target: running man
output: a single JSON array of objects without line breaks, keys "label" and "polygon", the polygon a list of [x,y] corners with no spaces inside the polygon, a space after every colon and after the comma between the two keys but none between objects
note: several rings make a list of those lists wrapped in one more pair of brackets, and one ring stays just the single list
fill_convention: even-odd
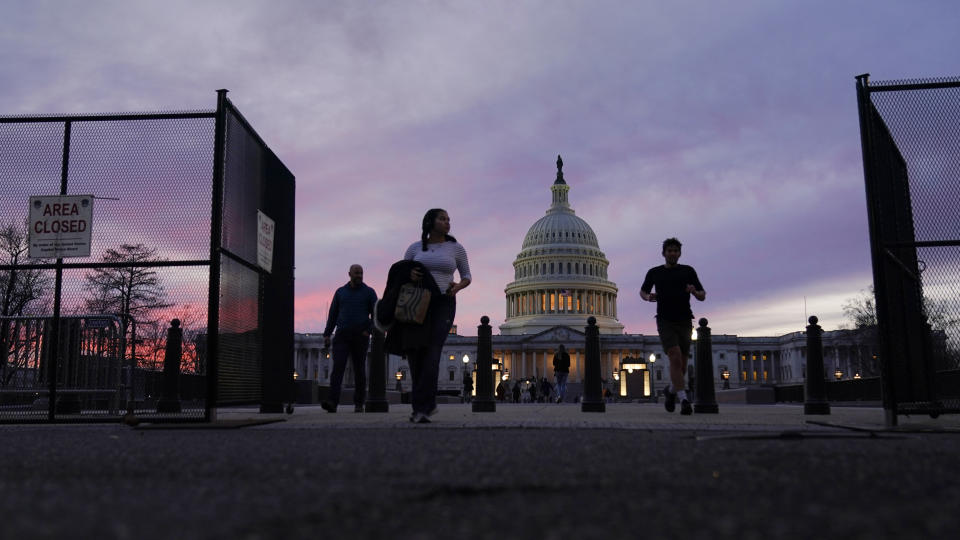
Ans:
[{"label": "running man", "polygon": [[678,397],[681,402],[681,415],[691,415],[693,410],[685,389],[684,378],[687,368],[693,327],[692,323],[693,315],[690,305],[690,294],[700,301],[705,301],[706,294],[693,267],[677,263],[681,255],[682,243],[676,238],[667,238],[662,245],[662,253],[666,264],[649,269],[639,292],[644,301],[657,302],[656,316],[658,333],[665,352],[669,358],[671,385],[664,389],[666,410],[673,413]]}]

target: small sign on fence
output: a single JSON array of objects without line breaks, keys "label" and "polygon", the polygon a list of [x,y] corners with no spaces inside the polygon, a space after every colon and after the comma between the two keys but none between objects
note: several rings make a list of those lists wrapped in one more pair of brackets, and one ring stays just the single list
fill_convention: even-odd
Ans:
[{"label": "small sign on fence", "polygon": [[257,245],[258,265],[268,272],[272,272],[272,260],[274,240],[275,225],[275,221],[258,209],[257,215],[258,231]]},{"label": "small sign on fence", "polygon": [[29,219],[29,258],[37,258],[89,257],[91,250],[92,212],[94,196],[90,195],[59,195],[55,196],[30,196]]}]

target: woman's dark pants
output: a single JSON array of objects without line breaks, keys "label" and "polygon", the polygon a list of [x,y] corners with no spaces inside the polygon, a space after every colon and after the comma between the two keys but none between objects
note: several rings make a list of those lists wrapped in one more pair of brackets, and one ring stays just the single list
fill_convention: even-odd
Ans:
[{"label": "woman's dark pants", "polygon": [[456,310],[456,302],[454,297],[444,295],[436,300],[437,304],[433,306],[430,315],[430,339],[429,346],[408,355],[413,383],[411,401],[413,411],[428,414],[436,407],[436,399],[439,371],[439,364],[443,347],[449,331],[453,323]]}]

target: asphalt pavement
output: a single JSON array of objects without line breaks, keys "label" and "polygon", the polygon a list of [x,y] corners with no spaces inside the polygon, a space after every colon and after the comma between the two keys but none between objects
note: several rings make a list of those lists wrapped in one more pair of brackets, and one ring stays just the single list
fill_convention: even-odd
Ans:
[{"label": "asphalt pavement", "polygon": [[801,405],[723,405],[718,414],[670,415],[658,404],[610,403],[604,413],[584,413],[577,404],[498,404],[495,413],[473,413],[469,404],[441,405],[431,424],[410,424],[408,406],[391,405],[389,413],[354,413],[351,405],[332,415],[315,406],[298,406],[291,415],[262,415],[250,408],[221,409],[212,425],[0,425],[0,489],[6,504],[0,527],[2,538],[234,539],[307,538],[609,539],[614,538],[952,538],[960,528],[957,506],[960,496],[960,416],[900,417],[897,429],[886,428],[882,409],[871,407],[833,407],[830,416],[806,416]]}]

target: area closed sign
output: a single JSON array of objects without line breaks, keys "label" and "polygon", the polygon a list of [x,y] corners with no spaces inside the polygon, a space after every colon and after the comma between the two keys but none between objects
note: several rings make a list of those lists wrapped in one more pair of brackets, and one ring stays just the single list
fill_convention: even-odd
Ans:
[{"label": "area closed sign", "polygon": [[30,198],[29,223],[29,257],[37,258],[89,257],[91,250],[92,212],[94,196],[90,195],[61,195],[59,196],[35,196]]}]

